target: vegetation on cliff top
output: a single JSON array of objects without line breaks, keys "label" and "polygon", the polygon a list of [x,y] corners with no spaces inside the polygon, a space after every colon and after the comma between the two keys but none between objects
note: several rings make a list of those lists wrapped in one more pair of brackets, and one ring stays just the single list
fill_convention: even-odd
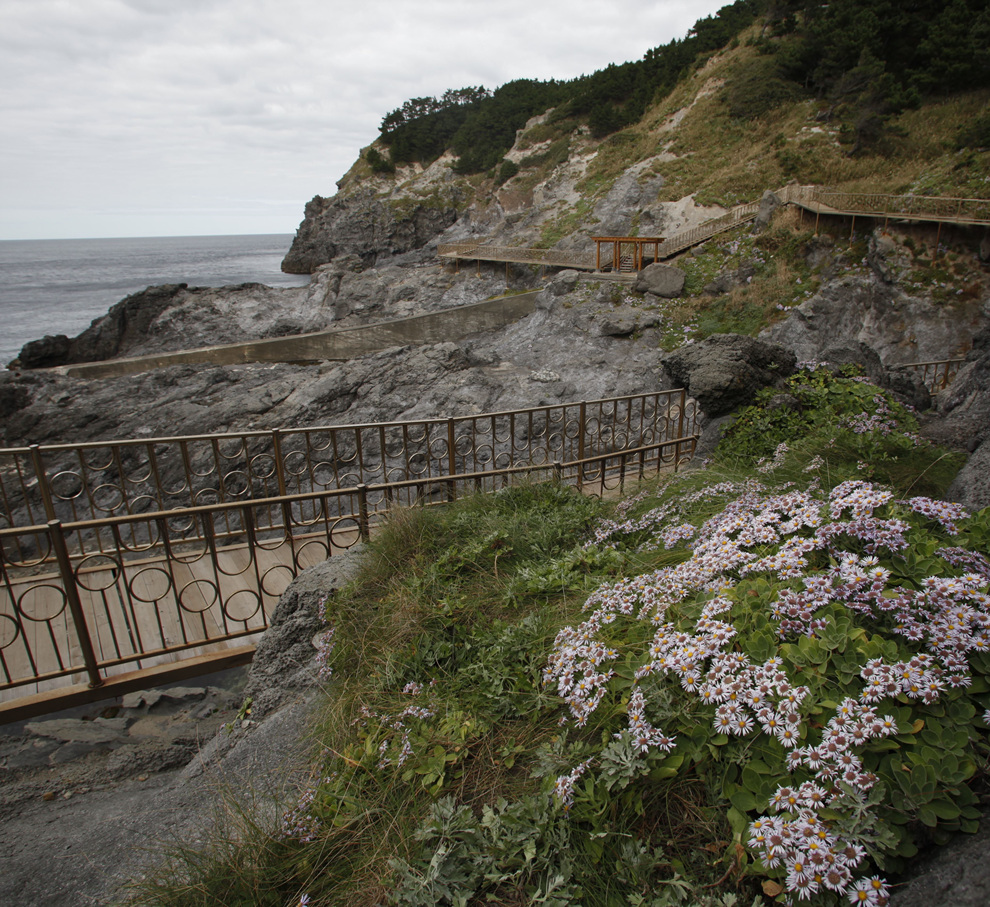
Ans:
[{"label": "vegetation on cliff top", "polygon": [[[838,0],[823,6],[810,0],[737,0],[714,15],[698,21],[686,37],[649,50],[640,61],[619,64],[570,81],[516,80],[491,91],[479,87],[448,91],[440,98],[414,98],[382,118],[381,141],[391,151],[389,164],[428,163],[447,151],[455,153],[458,173],[473,173],[497,167],[528,118],[555,107],[553,117],[587,124],[593,136],[600,138],[637,124],[651,107],[661,103],[688,74],[699,67],[711,54],[735,43],[759,19],[759,26],[747,40],[762,56],[727,87],[724,100],[730,117],[748,122],[804,97],[817,99],[825,119],[835,124],[852,154],[876,148],[890,135],[890,118],[921,103],[990,86],[990,8],[984,0],[928,0],[907,5],[887,0]],[[388,166],[376,151],[379,171]],[[969,132],[958,141],[974,141]]]}]

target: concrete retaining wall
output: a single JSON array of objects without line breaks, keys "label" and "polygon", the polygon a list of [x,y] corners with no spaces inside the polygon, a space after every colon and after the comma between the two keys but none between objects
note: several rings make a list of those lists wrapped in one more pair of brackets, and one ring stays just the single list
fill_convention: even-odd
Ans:
[{"label": "concrete retaining wall", "polygon": [[460,339],[476,333],[494,331],[534,312],[538,290],[417,316],[381,322],[364,326],[143,356],[75,364],[52,369],[72,377],[93,379],[126,375],[177,364],[197,364],[230,365],[254,362],[308,362],[330,360],[347,360],[397,346],[433,343]]}]

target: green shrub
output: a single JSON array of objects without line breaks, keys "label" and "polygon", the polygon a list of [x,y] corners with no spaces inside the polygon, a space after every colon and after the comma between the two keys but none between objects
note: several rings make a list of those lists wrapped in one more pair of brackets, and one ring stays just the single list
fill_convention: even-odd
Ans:
[{"label": "green shrub", "polygon": [[519,166],[513,161],[506,159],[501,163],[496,179],[496,185],[502,185],[517,174],[519,171]]}]

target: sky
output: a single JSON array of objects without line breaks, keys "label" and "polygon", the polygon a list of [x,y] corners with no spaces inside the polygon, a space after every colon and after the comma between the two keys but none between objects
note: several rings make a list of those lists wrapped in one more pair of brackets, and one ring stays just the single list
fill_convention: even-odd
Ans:
[{"label": "sky", "polygon": [[445,89],[482,85],[491,89],[515,78],[566,79],[641,57],[648,49],[685,36],[696,20],[717,10],[730,0],[253,0],[0,0],[0,239],[294,233],[302,218],[305,203],[315,195],[333,196],[337,182],[376,136],[382,117],[411,97],[440,96]]}]

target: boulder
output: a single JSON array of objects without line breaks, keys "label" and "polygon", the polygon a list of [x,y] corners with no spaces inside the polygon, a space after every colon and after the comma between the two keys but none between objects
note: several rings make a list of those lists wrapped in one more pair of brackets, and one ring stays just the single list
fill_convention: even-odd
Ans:
[{"label": "boulder", "polygon": [[768,386],[782,386],[784,380],[794,372],[797,358],[788,349],[752,338],[735,334],[714,334],[699,343],[688,345],[662,357],[661,364],[674,385],[685,387],[707,416],[713,418],[724,415],[739,407],[751,404],[759,390]]},{"label": "boulder", "polygon": [[685,272],[676,267],[660,263],[655,263],[648,266],[638,273],[634,288],[637,293],[650,293],[661,298],[676,298],[683,293],[686,277]]},{"label": "boulder", "polygon": [[41,340],[30,341],[23,346],[17,358],[10,364],[28,368],[43,368],[60,366],[69,361],[70,340],[65,334],[45,335]]},{"label": "boulder", "polygon": [[632,306],[622,306],[605,312],[598,320],[598,330],[601,336],[624,337],[639,331],[654,327],[658,324],[659,318],[656,313],[639,309]]},{"label": "boulder", "polygon": [[754,231],[759,232],[765,229],[771,222],[774,211],[782,204],[778,196],[772,190],[766,190],[761,199],[754,225]]},{"label": "boulder", "polygon": [[974,451],[990,437],[990,350],[975,348],[970,359],[960,370],[950,385],[935,397],[935,413],[927,419],[923,427],[925,435],[938,442],[970,451]]},{"label": "boulder", "polygon": [[818,294],[790,310],[787,318],[761,331],[760,338],[793,349],[800,360],[820,360],[824,351],[837,346],[855,347],[862,342],[873,348],[887,365],[943,360],[957,355],[970,347],[974,335],[990,323],[990,311],[984,302],[969,299],[937,305],[929,298],[907,295],[896,286],[882,282],[871,274],[849,276],[826,283]]},{"label": "boulder", "polygon": [[277,708],[293,695],[309,689],[317,682],[314,639],[327,629],[323,619],[322,608],[326,600],[357,575],[361,553],[358,548],[334,554],[325,561],[300,573],[281,596],[265,632],[257,647],[244,693],[246,699],[252,699],[252,719],[257,719]]},{"label": "boulder", "polygon": [[950,500],[959,503],[972,510],[979,510],[990,506],[990,439],[981,443],[972,454],[947,491],[946,497]]}]

